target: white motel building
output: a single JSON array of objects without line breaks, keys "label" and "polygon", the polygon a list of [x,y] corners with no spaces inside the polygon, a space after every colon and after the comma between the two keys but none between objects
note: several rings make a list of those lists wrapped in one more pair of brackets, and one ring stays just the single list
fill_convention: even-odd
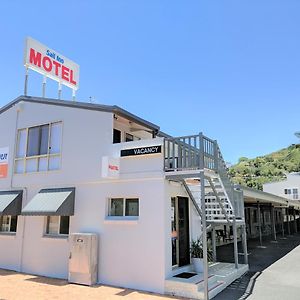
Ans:
[{"label": "white motel building", "polygon": [[278,195],[279,196],[288,198],[290,200],[300,200],[299,192],[300,188],[300,173],[298,172],[292,172],[294,173],[286,174],[286,179],[278,182],[267,183],[263,185],[263,190],[272,194]]},{"label": "white motel building", "polygon": [[[97,283],[202,299],[206,288],[211,298],[248,270],[243,197],[242,192],[234,189],[227,175],[225,164],[216,141],[199,134],[182,137],[172,137],[161,132],[159,127],[116,106],[112,106],[25,96],[21,96],[0,109],[0,267],[21,272],[57,278],[68,279],[70,264],[70,237],[72,233],[92,233],[98,236],[95,274]],[[191,263],[190,250],[191,241],[201,237],[207,234],[209,247],[213,258],[208,267],[208,283],[202,273],[196,273]],[[217,262],[218,231],[225,226],[232,229],[231,239],[235,248],[233,264]],[[237,257],[237,240],[243,241],[244,256]],[[202,217],[201,200],[205,197],[205,221]],[[189,279],[180,274],[193,274]]]}]

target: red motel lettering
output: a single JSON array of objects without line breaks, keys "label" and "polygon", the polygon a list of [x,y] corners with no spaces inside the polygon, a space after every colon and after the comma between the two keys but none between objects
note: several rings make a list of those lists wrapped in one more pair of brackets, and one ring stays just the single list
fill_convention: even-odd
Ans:
[{"label": "red motel lettering", "polygon": [[119,167],[115,165],[109,165],[109,169],[116,171],[120,170],[119,169]]},{"label": "red motel lettering", "polygon": [[54,71],[56,76],[60,77],[61,79],[71,83],[72,84],[77,85],[77,83],[74,79],[74,71],[58,62],[54,60],[47,56],[43,56],[40,52],[36,51],[32,48],[30,48],[29,61],[32,64],[39,67],[44,69],[46,73],[51,73],[53,69]]}]

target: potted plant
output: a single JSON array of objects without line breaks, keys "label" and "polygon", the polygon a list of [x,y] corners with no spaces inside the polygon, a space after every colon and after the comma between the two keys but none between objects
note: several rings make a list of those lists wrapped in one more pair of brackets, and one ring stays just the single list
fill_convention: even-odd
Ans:
[{"label": "potted plant", "polygon": [[192,240],[190,248],[191,257],[192,263],[193,263],[195,272],[200,273],[204,272],[203,271],[203,251],[202,244],[200,240],[200,238],[196,239],[198,240]]}]

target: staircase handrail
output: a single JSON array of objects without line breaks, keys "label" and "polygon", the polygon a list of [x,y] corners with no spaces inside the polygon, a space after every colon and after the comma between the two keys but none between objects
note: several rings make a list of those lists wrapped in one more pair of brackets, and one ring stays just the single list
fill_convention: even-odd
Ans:
[{"label": "staircase handrail", "polygon": [[[202,168],[214,171],[219,174],[220,179],[223,186],[229,202],[231,203],[234,213],[238,217],[243,217],[243,203],[243,199],[237,195],[233,185],[228,174],[228,169],[221,153],[220,149],[216,140],[213,140],[205,136],[201,132],[197,135],[190,135],[179,137],[165,137],[164,141],[165,161],[165,171],[200,169]],[[202,167],[200,163],[200,162],[202,162]]]}]

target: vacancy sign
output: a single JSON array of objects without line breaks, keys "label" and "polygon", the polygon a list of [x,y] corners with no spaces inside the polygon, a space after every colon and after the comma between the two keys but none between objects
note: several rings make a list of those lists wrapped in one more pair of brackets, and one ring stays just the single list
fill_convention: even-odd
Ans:
[{"label": "vacancy sign", "polygon": [[8,164],[9,152],[9,148],[7,147],[3,148],[0,148],[0,179],[2,178],[6,178],[8,173]]},{"label": "vacancy sign", "polygon": [[77,90],[79,87],[79,65],[75,63],[59,53],[48,47],[29,37],[26,40],[24,59],[24,64],[26,68],[29,68],[60,83],[61,84],[65,85],[74,90]]}]

